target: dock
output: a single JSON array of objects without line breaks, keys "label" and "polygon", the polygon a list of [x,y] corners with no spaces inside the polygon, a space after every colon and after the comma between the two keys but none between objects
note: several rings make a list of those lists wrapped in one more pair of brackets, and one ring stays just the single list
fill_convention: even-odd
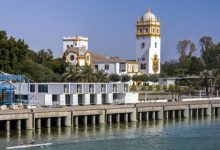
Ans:
[{"label": "dock", "polygon": [[76,106],[68,106],[56,108],[49,107],[47,108],[25,109],[5,110],[0,110],[0,127],[5,130],[17,129],[18,130],[25,129],[29,130],[45,128],[49,128],[53,126],[59,127],[86,126],[104,125],[123,122],[124,123],[132,122],[151,121],[167,119],[186,118],[195,118],[209,116],[213,116],[220,115],[220,98],[219,100],[199,101],[184,101],[186,102],[179,101],[175,102],[147,103],[127,104],[121,105],[98,105]]}]

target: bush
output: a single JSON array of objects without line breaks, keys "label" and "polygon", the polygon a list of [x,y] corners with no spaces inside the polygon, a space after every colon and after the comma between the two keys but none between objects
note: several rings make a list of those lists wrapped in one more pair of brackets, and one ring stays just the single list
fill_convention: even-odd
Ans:
[{"label": "bush", "polygon": [[144,85],[141,87],[141,91],[147,91],[148,89],[149,88],[145,85]]},{"label": "bush", "polygon": [[121,81],[121,76],[120,76],[117,74],[110,74],[109,77],[110,81],[115,82]]},{"label": "bush", "polygon": [[130,81],[131,77],[128,75],[122,75],[121,78],[122,83],[123,82],[127,82]]},{"label": "bush", "polygon": [[136,91],[137,88],[136,85],[133,84],[130,88],[130,91]]}]

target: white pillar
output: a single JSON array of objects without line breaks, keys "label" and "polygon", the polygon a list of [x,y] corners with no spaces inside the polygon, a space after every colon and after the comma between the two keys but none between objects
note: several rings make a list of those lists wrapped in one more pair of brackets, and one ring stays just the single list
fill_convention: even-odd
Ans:
[{"label": "white pillar", "polygon": [[51,118],[47,118],[47,120],[46,124],[47,128],[50,128],[51,126]]},{"label": "white pillar", "polygon": [[109,114],[107,120],[108,118],[108,123],[111,124],[112,124],[112,116],[113,115]]},{"label": "white pillar", "polygon": [[86,105],[90,105],[90,94],[83,94],[83,104]]},{"label": "white pillar", "polygon": [[95,125],[96,123],[96,116],[94,114],[92,117],[92,124]]},{"label": "white pillar", "polygon": [[66,104],[65,98],[65,94],[59,94],[58,97],[58,101],[60,106],[65,106]]},{"label": "white pillar", "polygon": [[153,121],[154,119],[155,121],[155,113],[156,112],[152,111],[152,117],[151,115]]},{"label": "white pillar", "polygon": [[88,116],[84,116],[84,120],[83,120],[85,127],[88,123]]},{"label": "white pillar", "polygon": [[41,129],[41,119],[39,117],[37,120],[37,129]]},{"label": "white pillar", "polygon": [[120,123],[120,114],[116,114],[116,122],[119,123]]},{"label": "white pillar", "polygon": [[95,94],[95,104],[102,104],[102,94]]},{"label": "white pillar", "polygon": [[61,127],[61,117],[58,117],[57,120],[57,127]]},{"label": "white pillar", "polygon": [[149,119],[149,112],[146,112],[145,119],[147,122]]},{"label": "white pillar", "polygon": [[124,120],[127,124],[128,120],[128,113],[125,113],[124,116]]},{"label": "white pillar", "polygon": [[139,112],[139,121],[142,121],[142,112]]},{"label": "white pillar", "polygon": [[113,102],[113,94],[112,93],[108,93],[106,94],[107,98],[107,103],[112,104]]},{"label": "white pillar", "polygon": [[17,127],[17,130],[20,130],[21,128],[21,120],[17,120],[17,125],[16,123]]},{"label": "white pillar", "polygon": [[78,126],[79,124],[78,120],[78,116],[75,116],[74,123],[75,126]]},{"label": "white pillar", "polygon": [[7,120],[6,119],[5,126],[6,131],[9,131],[10,129],[10,122],[11,121]]},{"label": "white pillar", "polygon": [[70,104],[73,105],[78,105],[78,94],[71,94],[70,97]]},{"label": "white pillar", "polygon": [[166,118],[168,121],[169,117],[169,111],[167,109],[166,114]]}]

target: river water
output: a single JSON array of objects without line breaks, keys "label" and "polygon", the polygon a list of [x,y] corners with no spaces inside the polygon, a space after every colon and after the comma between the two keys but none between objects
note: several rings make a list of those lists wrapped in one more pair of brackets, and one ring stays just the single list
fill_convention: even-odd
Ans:
[{"label": "river water", "polygon": [[185,119],[177,120],[144,122],[140,123],[118,124],[114,124],[110,126],[101,127],[99,126],[94,127],[70,128],[52,128],[50,129],[44,128],[40,130],[29,131],[23,130],[20,131],[12,130],[9,132],[4,131],[0,131],[0,150],[4,149],[9,146],[13,146],[21,144],[33,140],[37,143],[44,143],[51,142],[52,144],[51,146],[42,148],[28,148],[35,150],[39,149],[46,150],[152,150],[160,150],[164,149],[169,150],[199,150],[203,149],[206,150],[211,149],[215,150],[220,149],[220,117],[205,117],[207,118],[193,119]]}]

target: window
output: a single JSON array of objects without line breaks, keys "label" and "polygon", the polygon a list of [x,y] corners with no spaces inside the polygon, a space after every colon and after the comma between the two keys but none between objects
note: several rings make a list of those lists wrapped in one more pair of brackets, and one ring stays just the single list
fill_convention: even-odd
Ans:
[{"label": "window", "polygon": [[73,47],[73,45],[70,46]]},{"label": "window", "polygon": [[77,42],[75,42],[75,46],[77,46]]},{"label": "window", "polygon": [[75,58],[74,55],[71,55],[70,58],[71,61],[74,61]]},{"label": "window", "polygon": [[58,96],[56,95],[52,95],[52,101],[55,102],[58,100]]},{"label": "window", "polygon": [[36,85],[32,84],[30,86],[30,92],[34,93],[35,91],[35,86]]},{"label": "window", "polygon": [[38,84],[38,92],[41,93],[48,93],[48,85],[44,84],[40,84],[39,86]]},{"label": "window", "polygon": [[155,48],[157,48],[157,42],[155,42]]},{"label": "window", "polygon": [[107,65],[109,64],[105,65],[105,70],[109,70],[109,65]]},{"label": "window", "polygon": [[140,29],[139,32],[142,33],[142,29]]},{"label": "window", "polygon": [[141,64],[141,69],[146,69],[146,64]]},{"label": "window", "polygon": [[157,33],[159,33],[159,29],[157,29]]},{"label": "window", "polygon": [[146,58],[142,57],[142,61],[145,61],[145,59]]},{"label": "window", "polygon": [[126,71],[126,64],[124,63],[120,63],[120,71]]},{"label": "window", "polygon": [[98,65],[95,65],[95,69],[99,70],[98,69]]},{"label": "window", "polygon": [[145,31],[146,32],[148,33],[148,28],[146,28]]},{"label": "window", "polygon": [[154,33],[155,30],[154,27],[152,32]]}]

